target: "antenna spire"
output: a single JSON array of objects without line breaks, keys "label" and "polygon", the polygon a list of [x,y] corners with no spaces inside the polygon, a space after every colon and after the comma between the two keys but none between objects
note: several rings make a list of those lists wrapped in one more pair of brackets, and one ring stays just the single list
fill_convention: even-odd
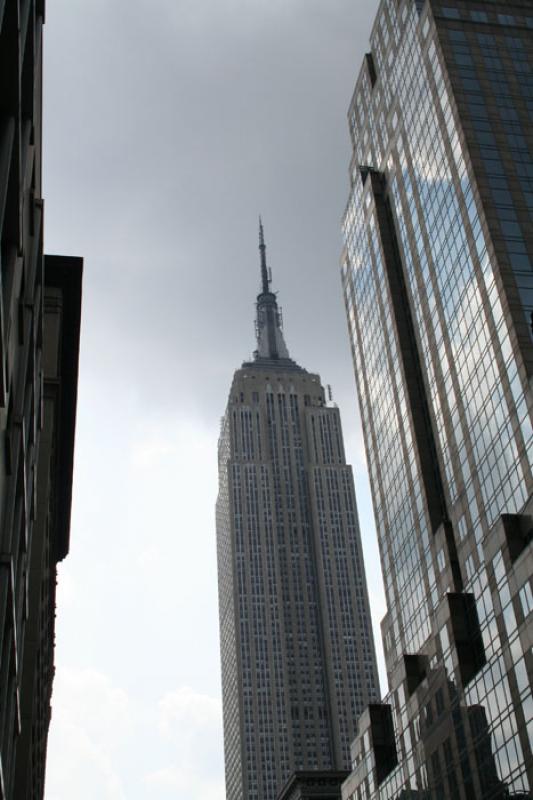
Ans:
[{"label": "antenna spire", "polygon": [[269,293],[269,280],[268,271],[266,263],[266,247],[264,239],[264,231],[261,216],[259,216],[259,246],[261,261],[261,271],[262,289],[262,293]]},{"label": "antenna spire", "polygon": [[277,304],[277,298],[270,288],[271,280],[270,271],[267,267],[266,258],[266,248],[264,236],[264,230],[261,217],[259,217],[259,244],[261,271],[261,291],[257,298],[257,312],[256,331],[258,346],[255,356],[255,360],[265,360],[290,359],[289,354],[283,336],[280,311]]}]

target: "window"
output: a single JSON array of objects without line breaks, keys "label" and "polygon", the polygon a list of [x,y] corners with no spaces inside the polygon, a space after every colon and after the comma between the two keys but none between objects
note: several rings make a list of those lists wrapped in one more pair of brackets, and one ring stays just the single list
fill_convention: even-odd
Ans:
[{"label": "window", "polygon": [[522,233],[519,223],[515,222],[500,220],[499,223],[503,233],[505,237],[510,237],[508,238],[517,237],[522,238]]},{"label": "window", "polygon": [[[442,10],[442,14],[445,18],[452,19],[460,19],[460,13],[457,8],[447,7],[442,7],[441,12]],[[501,16],[503,15],[498,15]]]},{"label": "window", "polygon": [[529,614],[533,609],[533,592],[531,586],[528,581],[522,588],[519,593],[520,600],[524,617],[524,620]]}]

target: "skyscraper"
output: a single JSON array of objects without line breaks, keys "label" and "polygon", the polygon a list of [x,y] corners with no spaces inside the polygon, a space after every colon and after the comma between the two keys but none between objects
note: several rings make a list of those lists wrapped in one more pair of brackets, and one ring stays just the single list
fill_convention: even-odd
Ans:
[{"label": "skyscraper", "polygon": [[217,536],[226,783],[227,800],[274,800],[294,771],[346,769],[357,716],[369,701],[378,698],[379,690],[352,473],[346,463],[338,408],[327,402],[319,377],[304,370],[290,358],[283,335],[276,295],[271,291],[262,227],[260,231],[261,291],[257,299],[257,352],[234,375],[219,442],[219,493],[217,503]]},{"label": "skyscraper", "polygon": [[44,795],[46,749],[54,666],[56,565],[68,553],[80,326],[82,260],[77,258],[43,257],[42,140],[42,44],[45,0],[6,0],[0,6],[0,540],[0,797],[7,800],[40,800]]},{"label": "skyscraper", "polygon": [[533,786],[532,616],[533,446],[531,419],[533,268],[532,54],[533,2],[522,0],[480,2],[461,0],[382,0],[348,114],[353,147],[350,196],[344,219],[343,281],[388,608],[382,627],[390,692],[381,704],[371,705],[361,718],[353,750],[353,773],[342,789],[345,800],[382,797],[475,798],[531,797]]}]

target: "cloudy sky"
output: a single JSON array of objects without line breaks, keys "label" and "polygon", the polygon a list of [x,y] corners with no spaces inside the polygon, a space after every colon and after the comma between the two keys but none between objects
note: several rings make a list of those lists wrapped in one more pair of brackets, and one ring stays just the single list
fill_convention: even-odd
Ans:
[{"label": "cloudy sky", "polygon": [[254,300],[259,287],[257,217],[263,214],[270,264],[283,310],[287,342],[293,358],[331,384],[343,418],[348,457],[354,468],[375,626],[385,612],[339,276],[340,218],[347,198],[349,149],[346,113],[378,0],[90,0],[48,0],[45,33],[45,146],[46,252],[84,256],[85,264],[75,483],[70,553],[59,572],[56,669],[46,800],[166,800],[224,800],[214,522],[217,434],[233,372],[254,350]]}]

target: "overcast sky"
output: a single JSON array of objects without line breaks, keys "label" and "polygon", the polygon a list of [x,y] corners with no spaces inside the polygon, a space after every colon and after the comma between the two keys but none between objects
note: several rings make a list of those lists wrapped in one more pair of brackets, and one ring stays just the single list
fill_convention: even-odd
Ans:
[{"label": "overcast sky", "polygon": [[340,220],[348,194],[349,141],[345,114],[368,41],[376,0],[48,0],[45,33],[44,151],[45,251],[84,256],[85,266],[75,479],[70,553],[59,572],[56,663],[46,800],[224,800],[215,546],[216,440],[233,373],[254,349],[254,301],[259,288],[257,215],[263,214],[269,262],[284,314],[286,340],[292,357],[331,385],[342,414],[348,459],[353,464],[377,640],[384,604],[338,267],[341,248]]}]

